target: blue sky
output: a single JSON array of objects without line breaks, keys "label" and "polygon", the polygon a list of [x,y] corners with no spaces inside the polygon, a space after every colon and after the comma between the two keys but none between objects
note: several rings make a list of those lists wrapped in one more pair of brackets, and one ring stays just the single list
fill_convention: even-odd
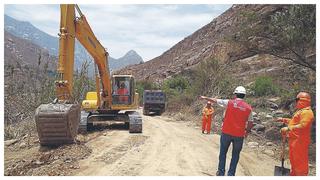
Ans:
[{"label": "blue sky", "polygon": [[[127,52],[132,49],[138,52],[142,57],[146,61],[156,57],[160,55],[184,38],[210,22],[226,10],[232,5],[197,4],[177,4],[163,5],[119,4],[115,5],[105,4],[93,5],[85,4],[80,6],[83,13],[87,18],[95,34],[102,44],[108,49],[110,56],[117,58],[121,57]],[[59,30],[60,10],[59,5],[50,4],[36,5],[20,5],[4,5],[4,13],[16,19],[24,21],[28,21],[41,30],[56,37]]]}]

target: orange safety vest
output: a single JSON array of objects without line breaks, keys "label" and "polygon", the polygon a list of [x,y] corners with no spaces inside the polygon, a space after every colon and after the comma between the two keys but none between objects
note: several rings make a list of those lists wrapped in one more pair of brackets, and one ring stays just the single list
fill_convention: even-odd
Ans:
[{"label": "orange safety vest", "polygon": [[129,91],[125,88],[121,88],[117,90],[117,94],[120,95],[119,97],[119,101],[123,103],[124,102],[128,102],[129,98],[128,96],[121,96],[122,95],[128,95],[129,93]]},{"label": "orange safety vest", "polygon": [[121,88],[117,90],[117,94],[122,95],[127,95],[128,94],[128,90],[124,88]]},{"label": "orange safety vest", "polygon": [[246,124],[248,120],[250,114],[252,110],[251,106],[244,101],[244,100],[237,98],[236,99],[230,100],[229,99],[228,103],[223,123],[222,128],[222,132],[229,135],[239,137],[244,137],[245,135]]}]

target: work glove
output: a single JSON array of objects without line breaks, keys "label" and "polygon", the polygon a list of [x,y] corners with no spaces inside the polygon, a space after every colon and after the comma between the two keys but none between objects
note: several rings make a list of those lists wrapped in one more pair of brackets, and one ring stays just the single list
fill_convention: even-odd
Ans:
[{"label": "work glove", "polygon": [[287,134],[291,129],[288,127],[284,127],[280,129],[280,134],[281,132],[282,136],[286,136]]}]

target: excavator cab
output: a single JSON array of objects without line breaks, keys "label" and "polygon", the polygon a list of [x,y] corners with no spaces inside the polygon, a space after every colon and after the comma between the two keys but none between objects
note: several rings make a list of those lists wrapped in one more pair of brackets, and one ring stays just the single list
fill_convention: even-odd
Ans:
[{"label": "excavator cab", "polygon": [[112,80],[112,104],[115,105],[131,105],[134,101],[134,97],[135,93],[134,82],[133,76],[129,75],[113,75]]}]

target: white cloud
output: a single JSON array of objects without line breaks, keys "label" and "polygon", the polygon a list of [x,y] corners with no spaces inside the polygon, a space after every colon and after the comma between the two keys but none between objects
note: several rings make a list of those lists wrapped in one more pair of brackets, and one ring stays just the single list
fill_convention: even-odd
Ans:
[{"label": "white cloud", "polygon": [[[149,60],[161,54],[184,38],[208,23],[232,5],[189,5],[176,4],[168,5],[139,5],[135,4],[121,5],[94,5],[80,4],[80,8],[87,18],[91,26],[97,37],[103,45],[107,47],[111,56],[117,58],[122,56],[128,51],[132,49],[136,50],[145,60]],[[59,30],[59,22],[60,18],[58,5],[5,5],[5,13],[19,20],[28,21],[40,29],[52,35],[56,36]]]}]

